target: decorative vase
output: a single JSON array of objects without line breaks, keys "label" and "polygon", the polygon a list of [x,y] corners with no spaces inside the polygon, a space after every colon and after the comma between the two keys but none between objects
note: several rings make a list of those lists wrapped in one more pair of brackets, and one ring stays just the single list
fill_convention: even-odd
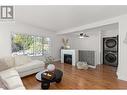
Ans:
[{"label": "decorative vase", "polygon": [[70,49],[70,46],[68,45],[67,44],[66,49]]},{"label": "decorative vase", "polygon": [[47,66],[47,70],[50,71],[54,71],[55,69],[55,65],[54,64],[50,64]]}]

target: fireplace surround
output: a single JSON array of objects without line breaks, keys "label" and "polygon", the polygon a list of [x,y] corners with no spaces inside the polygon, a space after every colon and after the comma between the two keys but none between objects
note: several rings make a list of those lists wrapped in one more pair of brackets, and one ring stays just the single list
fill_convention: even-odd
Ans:
[{"label": "fireplace surround", "polygon": [[[62,49],[61,52],[61,63],[68,63],[73,65],[74,66],[75,66],[77,61],[78,61],[78,54],[77,56],[78,52],[77,50],[67,49]],[[67,59],[64,57],[69,57]],[[68,61],[70,62],[65,62]],[[66,60],[65,61],[65,59],[66,59]]]},{"label": "fireplace surround", "polygon": [[72,55],[68,54],[64,54],[64,63],[71,64],[72,66]]}]

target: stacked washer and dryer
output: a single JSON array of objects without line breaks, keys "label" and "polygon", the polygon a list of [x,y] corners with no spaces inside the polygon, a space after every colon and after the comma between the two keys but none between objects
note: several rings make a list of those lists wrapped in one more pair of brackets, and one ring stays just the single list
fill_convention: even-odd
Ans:
[{"label": "stacked washer and dryer", "polygon": [[113,66],[117,67],[118,65],[118,36],[114,37],[109,37],[103,38],[103,62],[104,64]]}]

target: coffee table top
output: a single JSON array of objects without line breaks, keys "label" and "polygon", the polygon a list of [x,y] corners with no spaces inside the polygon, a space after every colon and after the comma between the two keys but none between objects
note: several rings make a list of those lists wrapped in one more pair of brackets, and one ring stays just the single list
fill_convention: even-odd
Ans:
[{"label": "coffee table top", "polygon": [[[41,71],[36,74],[36,76],[35,76],[38,81],[42,81],[42,76],[43,78],[42,73],[46,72],[44,71],[49,71],[46,69],[42,71]],[[63,74],[63,72],[61,70],[57,69],[56,68],[54,75],[55,73],[55,79],[56,79],[60,78]],[[49,81],[53,81],[55,80],[51,80]]]},{"label": "coffee table top", "polygon": [[38,72],[35,76],[38,81],[42,81],[41,74],[45,72],[45,71],[49,71],[46,69],[45,70]]}]

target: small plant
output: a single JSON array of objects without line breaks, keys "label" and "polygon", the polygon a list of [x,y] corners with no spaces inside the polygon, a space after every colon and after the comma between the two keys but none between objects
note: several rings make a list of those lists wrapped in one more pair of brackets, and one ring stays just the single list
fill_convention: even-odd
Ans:
[{"label": "small plant", "polygon": [[54,62],[54,58],[50,56],[49,56],[45,58],[45,62],[47,65],[55,63]]},{"label": "small plant", "polygon": [[48,57],[46,57],[45,62],[47,65],[47,70],[52,72],[53,71],[55,70],[55,65],[53,64],[54,62],[54,58],[50,56]]}]

